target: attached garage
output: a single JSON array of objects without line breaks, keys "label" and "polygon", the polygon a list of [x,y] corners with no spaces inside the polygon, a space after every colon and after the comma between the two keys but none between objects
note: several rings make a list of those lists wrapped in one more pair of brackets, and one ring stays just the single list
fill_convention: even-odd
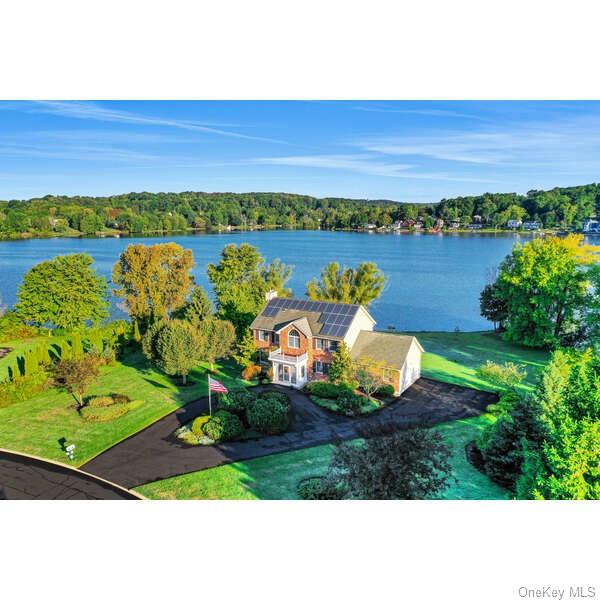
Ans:
[{"label": "attached garage", "polygon": [[420,378],[422,354],[424,350],[416,337],[362,330],[359,334],[351,350],[352,357],[356,360],[363,358],[367,358],[382,364],[382,373],[379,374],[385,382],[393,385],[396,396],[401,394]]}]

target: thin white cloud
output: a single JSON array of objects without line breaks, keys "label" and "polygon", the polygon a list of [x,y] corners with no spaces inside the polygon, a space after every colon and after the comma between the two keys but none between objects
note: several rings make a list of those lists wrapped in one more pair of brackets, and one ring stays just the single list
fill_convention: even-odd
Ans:
[{"label": "thin white cloud", "polygon": [[246,162],[254,164],[272,165],[315,168],[350,171],[357,173],[376,176],[392,177],[412,179],[456,181],[486,183],[492,183],[493,181],[484,179],[459,176],[455,176],[450,173],[408,172],[408,170],[414,169],[414,165],[402,163],[393,163],[378,161],[373,155],[363,154],[340,154],[336,155],[312,155],[265,157],[252,159]]},{"label": "thin white cloud", "polygon": [[200,122],[168,118],[147,116],[142,114],[108,108],[92,102],[68,101],[35,101],[33,111],[41,112],[79,119],[86,119],[104,122],[110,122],[167,127],[195,132],[248,140],[275,143],[287,143],[280,140],[265,137],[253,136],[208,125]]},{"label": "thin white cloud", "polygon": [[448,117],[462,118],[483,121],[489,120],[485,118],[477,115],[444,109],[425,108],[421,109],[407,109],[357,105],[359,106],[351,106],[350,109],[365,112],[388,113],[429,116]]},{"label": "thin white cloud", "polygon": [[552,167],[572,161],[599,157],[596,162],[600,165],[600,118],[594,118],[555,120],[545,123],[541,122],[498,126],[477,131],[442,131],[426,132],[418,136],[373,136],[354,141],[351,145],[363,151],[389,156],[404,157],[419,157],[438,160],[480,165]]}]

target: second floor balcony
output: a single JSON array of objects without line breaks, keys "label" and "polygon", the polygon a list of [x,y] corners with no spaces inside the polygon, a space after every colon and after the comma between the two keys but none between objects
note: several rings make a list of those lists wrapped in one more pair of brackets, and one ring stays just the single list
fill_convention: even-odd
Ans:
[{"label": "second floor balcony", "polygon": [[289,363],[301,363],[306,361],[308,356],[306,352],[302,354],[298,355],[287,354],[282,352],[281,348],[277,348],[269,353],[269,360],[274,360],[281,361]]}]

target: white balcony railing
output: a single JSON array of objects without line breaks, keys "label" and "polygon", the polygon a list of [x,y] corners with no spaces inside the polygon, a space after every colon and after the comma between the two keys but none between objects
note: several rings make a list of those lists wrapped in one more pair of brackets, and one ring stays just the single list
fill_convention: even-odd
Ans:
[{"label": "white balcony railing", "polygon": [[286,354],[281,351],[281,348],[277,348],[277,349],[269,353],[269,360],[273,360],[285,362],[290,363],[295,363],[295,364],[304,362],[307,358],[307,352],[300,355],[296,355]]}]

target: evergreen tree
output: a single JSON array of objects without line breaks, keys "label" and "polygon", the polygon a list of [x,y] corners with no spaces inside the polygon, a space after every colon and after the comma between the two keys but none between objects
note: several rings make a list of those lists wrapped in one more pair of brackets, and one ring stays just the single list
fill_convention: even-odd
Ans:
[{"label": "evergreen tree", "polygon": [[348,385],[352,385],[354,381],[353,372],[354,364],[348,347],[346,343],[342,341],[333,355],[333,359],[329,371],[329,379],[335,383],[343,383]]},{"label": "evergreen tree", "polygon": [[248,328],[242,337],[235,347],[235,351],[232,355],[237,364],[242,367],[246,367],[254,363],[255,356],[257,351],[256,345],[252,331]]}]

